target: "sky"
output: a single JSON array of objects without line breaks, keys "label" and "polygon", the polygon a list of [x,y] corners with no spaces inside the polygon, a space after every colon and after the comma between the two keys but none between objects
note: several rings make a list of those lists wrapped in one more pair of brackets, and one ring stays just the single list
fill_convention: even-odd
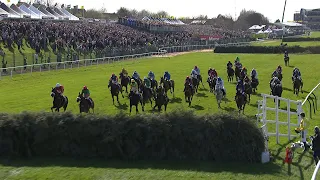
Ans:
[{"label": "sky", "polygon": [[[206,15],[210,18],[215,17],[220,14],[225,15],[230,15],[233,17],[238,16],[242,9],[250,10],[254,10],[261,13],[266,16],[272,21],[279,19],[281,20],[285,0],[212,0],[162,0],[158,1],[152,0],[50,0],[62,4],[71,4],[71,6],[78,5],[80,9],[82,5],[86,9],[90,9],[92,8],[100,10],[103,6],[109,14],[115,12],[121,7],[125,7],[129,9],[133,9],[140,10],[145,9],[153,12],[157,12],[163,10],[176,17],[188,17],[197,16],[201,14]],[[320,0],[287,0],[286,11],[284,21],[292,21],[294,12],[299,11],[301,8],[310,9],[320,8]]]}]

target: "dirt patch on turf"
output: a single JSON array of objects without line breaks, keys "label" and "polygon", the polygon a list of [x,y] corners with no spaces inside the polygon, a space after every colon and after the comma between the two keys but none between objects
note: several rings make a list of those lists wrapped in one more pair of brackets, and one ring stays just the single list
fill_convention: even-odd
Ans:
[{"label": "dirt patch on turf", "polygon": [[152,57],[174,57],[180,55],[192,53],[197,52],[211,52],[214,50],[210,49],[205,49],[207,50],[197,50],[185,52],[168,53],[163,55],[156,55]]}]

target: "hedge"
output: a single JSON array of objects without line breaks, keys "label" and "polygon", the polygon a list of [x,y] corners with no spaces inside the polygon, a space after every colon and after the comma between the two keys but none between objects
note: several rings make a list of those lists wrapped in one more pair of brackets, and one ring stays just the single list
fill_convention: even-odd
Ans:
[{"label": "hedge", "polygon": [[24,112],[20,114],[0,114],[0,156],[16,158],[25,157],[64,157],[87,158],[98,158],[124,160],[198,160],[221,161],[258,162],[261,158],[261,153],[265,148],[263,136],[261,132],[252,121],[252,119],[224,114],[196,116],[192,112],[176,111],[168,114],[128,116],[123,114],[112,116],[86,115],[74,115],[70,113],[34,113]]},{"label": "hedge", "polygon": [[218,46],[214,48],[214,53],[257,53],[270,54],[274,54],[283,53],[285,49],[290,53],[301,53],[316,54],[320,54],[320,46],[300,47],[302,46],[288,46],[284,47],[278,46]]},{"label": "hedge", "polygon": [[304,37],[306,38],[300,37],[286,37],[285,39],[284,37],[282,41],[285,42],[296,42],[311,41],[320,41],[320,37],[313,37],[315,38],[309,37]]}]

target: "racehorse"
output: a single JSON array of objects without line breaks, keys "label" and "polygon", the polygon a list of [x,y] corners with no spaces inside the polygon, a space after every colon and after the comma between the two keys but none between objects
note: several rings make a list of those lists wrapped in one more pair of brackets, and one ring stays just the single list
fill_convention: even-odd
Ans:
[{"label": "racehorse", "polygon": [[246,97],[241,94],[242,93],[237,93],[236,96],[236,101],[237,107],[239,111],[239,115],[242,109],[243,113],[244,115],[244,113],[246,102]]},{"label": "racehorse", "polygon": [[113,83],[112,84],[111,80],[108,86],[108,88],[111,87],[110,91],[112,96],[113,104],[114,106],[114,96],[118,97],[117,98],[117,101],[120,105],[119,98],[119,91],[124,99],[123,93],[122,95],[122,90],[121,85]]},{"label": "racehorse", "polygon": [[[274,87],[271,89],[271,93],[274,97],[275,96],[281,97],[283,89],[282,90],[282,85],[281,84],[277,84],[272,86]],[[278,106],[280,106],[280,101],[278,101]],[[275,103],[275,100],[274,101]]]},{"label": "racehorse", "polygon": [[130,76],[124,76],[124,74],[122,72],[119,74],[119,78],[121,79],[121,90],[122,92],[122,87],[125,87],[126,89],[126,93],[128,93],[128,85],[130,81]]},{"label": "racehorse", "polygon": [[80,91],[79,94],[77,98],[77,102],[81,102],[79,104],[80,113],[85,112],[85,113],[89,113],[90,108],[91,108],[94,114],[94,102],[90,97],[91,102],[85,98],[80,94]]},{"label": "racehorse", "polygon": [[199,79],[192,77],[192,81],[193,87],[195,91],[196,92],[197,92],[199,85]]},{"label": "racehorse", "polygon": [[240,68],[236,66],[235,69],[235,75],[238,81],[240,79],[240,75],[241,69]]},{"label": "racehorse", "polygon": [[235,74],[235,72],[231,66],[228,66],[227,70],[228,78],[228,82],[232,82]]},{"label": "racehorse", "polygon": [[190,85],[187,83],[185,83],[185,93],[184,91],[185,95],[185,101],[189,103],[189,106],[191,106],[191,102],[193,98],[194,93],[194,89],[192,89]]},{"label": "racehorse", "polygon": [[255,92],[256,92],[257,88],[259,84],[259,82],[256,78],[252,76],[251,79],[251,83],[252,91]]},{"label": "racehorse", "polygon": [[285,57],[284,58],[285,66],[289,66],[289,58],[290,60],[289,56]]},{"label": "racehorse", "polygon": [[64,111],[66,111],[68,104],[68,100],[67,96],[62,95],[64,96],[58,95],[60,94],[56,92],[55,88],[52,88],[51,94],[50,94],[53,99],[53,106],[51,107],[52,113],[54,108],[55,108],[55,111],[59,112],[59,109],[63,107]]},{"label": "racehorse", "polygon": [[170,93],[173,94],[174,97],[174,81],[172,80],[169,81],[164,79],[165,78],[161,77],[160,82],[160,84],[162,84],[164,88],[166,95],[169,89],[170,91]]},{"label": "racehorse", "polygon": [[220,105],[223,97],[223,92],[221,88],[217,88],[219,89],[215,89],[214,93],[218,104],[218,108],[222,108],[221,107]]},{"label": "racehorse", "polygon": [[210,76],[207,81],[209,85],[210,89],[210,92],[213,92],[215,89],[215,87],[217,79],[216,77],[211,78]]},{"label": "racehorse", "polygon": [[160,87],[156,90],[159,92],[156,92],[155,97],[155,107],[154,105],[153,110],[157,107],[158,107],[158,111],[160,112],[163,105],[165,109],[165,111],[166,111],[169,100],[167,96],[165,96],[167,95],[163,93],[159,93],[163,91],[160,90],[158,89],[163,87]]},{"label": "racehorse", "polygon": [[132,106],[136,106],[136,113],[138,113],[138,104],[140,103],[142,107],[142,111],[144,111],[143,98],[142,99],[141,95],[137,94],[132,91],[131,90],[129,94],[130,104],[130,113],[131,115],[132,107]]},{"label": "racehorse", "polygon": [[298,78],[294,78],[293,85],[293,90],[294,94],[298,95],[301,87],[301,93],[303,93],[302,89],[303,85],[302,81],[300,81],[302,80]]},{"label": "racehorse", "polygon": [[247,103],[251,103],[250,102],[252,91],[252,87],[250,83],[246,82],[244,82],[245,93],[247,94],[249,98],[247,102]]},{"label": "racehorse", "polygon": [[143,106],[145,106],[146,102],[147,102],[149,101],[151,105],[152,108],[152,101],[153,93],[152,91],[154,90],[150,89],[149,89],[142,84],[141,83],[140,89],[140,93],[141,91],[143,99],[142,103],[143,101]]}]

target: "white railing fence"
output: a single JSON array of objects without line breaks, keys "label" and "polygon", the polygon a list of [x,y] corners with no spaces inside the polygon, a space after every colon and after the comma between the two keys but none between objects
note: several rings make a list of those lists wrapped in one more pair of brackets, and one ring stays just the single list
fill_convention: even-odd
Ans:
[{"label": "white railing fence", "polygon": [[[320,94],[320,83],[318,84],[317,84],[307,96],[304,100],[302,104],[306,114],[307,115],[312,119],[312,114],[316,114],[316,112],[318,109],[318,107],[319,103],[318,98]],[[320,167],[320,163],[318,163],[313,173],[311,180],[316,180],[316,177],[318,173]]]},{"label": "white railing fence", "polygon": [[[127,55],[121,56],[108,57],[92,59],[87,59],[72,61],[55,62],[38,64],[27,65],[23,66],[19,66],[4,68],[0,68],[0,80],[5,76],[9,76],[12,78],[14,74],[18,74],[29,73],[32,75],[33,72],[51,71],[54,70],[72,68],[78,68],[83,66],[87,66],[103,64],[107,63],[107,64],[125,60],[132,59],[138,59],[155,56],[156,55],[163,55],[167,53],[181,52],[199,50],[208,49],[212,49],[219,44],[210,44],[208,45],[190,45],[180,46],[164,47],[160,48],[158,52],[151,52],[140,54]],[[223,46],[238,46],[247,45],[251,43],[246,42],[244,43],[233,43],[223,44]]]}]

